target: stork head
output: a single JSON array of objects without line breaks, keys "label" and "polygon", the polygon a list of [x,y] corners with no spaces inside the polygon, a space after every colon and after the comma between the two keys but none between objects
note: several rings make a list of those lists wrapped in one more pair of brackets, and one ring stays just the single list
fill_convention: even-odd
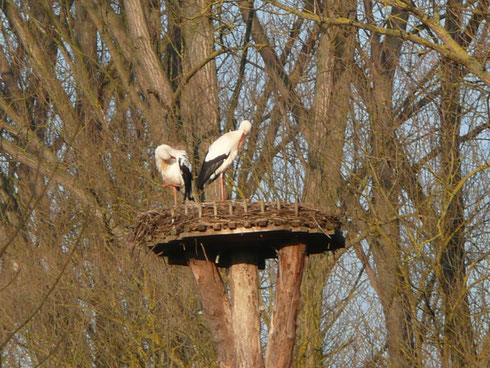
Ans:
[{"label": "stork head", "polygon": [[240,130],[243,134],[247,134],[249,133],[251,129],[251,125],[250,121],[246,120],[243,120],[240,125],[239,128],[239,132]]},{"label": "stork head", "polygon": [[158,146],[155,151],[156,156],[160,157],[161,159],[166,161],[171,159],[173,157],[171,153],[172,149],[171,147],[165,144]]},{"label": "stork head", "polygon": [[238,146],[238,150],[240,151],[243,147],[247,134],[250,132],[251,128],[251,123],[247,120],[243,120],[240,125],[239,128],[239,132],[241,132],[241,137]]}]

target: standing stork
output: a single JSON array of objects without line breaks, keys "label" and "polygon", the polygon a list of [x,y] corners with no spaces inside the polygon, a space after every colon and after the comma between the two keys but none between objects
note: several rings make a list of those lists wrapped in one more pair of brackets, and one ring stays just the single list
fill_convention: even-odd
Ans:
[{"label": "standing stork", "polygon": [[231,165],[238,153],[242,148],[246,137],[251,129],[251,124],[247,119],[241,122],[238,130],[232,131],[225,134],[212,143],[208,149],[197,180],[197,188],[201,191],[204,187],[204,185],[213,182],[219,175],[220,179],[220,184],[221,200],[226,200],[224,181],[224,173]]},{"label": "standing stork", "polygon": [[195,199],[191,196],[192,184],[192,169],[187,154],[184,150],[178,150],[164,144],[157,147],[155,151],[155,156],[157,169],[161,174],[164,182],[163,187],[167,187],[169,186],[173,187],[175,205],[177,205],[177,192],[182,187],[184,187],[184,203],[186,199],[193,200]]}]

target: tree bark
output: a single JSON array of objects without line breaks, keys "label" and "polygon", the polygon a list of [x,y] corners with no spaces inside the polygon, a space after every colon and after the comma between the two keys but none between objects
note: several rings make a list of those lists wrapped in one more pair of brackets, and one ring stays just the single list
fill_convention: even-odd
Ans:
[{"label": "tree bark", "polygon": [[[315,82],[314,99],[311,110],[311,120],[307,122],[303,130],[309,146],[308,159],[310,164],[307,171],[305,202],[331,206],[337,206],[340,199],[342,185],[341,168],[348,111],[350,102],[353,57],[355,41],[355,31],[338,27],[321,31],[316,65],[317,67],[317,77]],[[341,14],[346,17],[355,17],[355,3],[345,2],[327,1],[322,4],[322,14],[328,15]]]},{"label": "tree bark", "polygon": [[300,290],[305,261],[306,244],[298,244],[283,247],[279,251],[279,262],[272,318],[269,331],[265,362],[266,368],[273,368],[290,367],[292,363],[294,346],[296,334],[296,320],[300,298]]},{"label": "tree bark", "polygon": [[[464,113],[460,103],[461,83],[463,79],[463,70],[458,64],[450,60],[446,60],[441,67],[441,105],[440,109],[441,123],[440,131],[441,163],[440,173],[442,188],[444,192],[439,227],[443,233],[438,244],[438,251],[440,255],[439,274],[443,298],[444,326],[445,342],[442,353],[442,359],[446,366],[456,368],[476,365],[476,353],[473,328],[471,323],[466,281],[467,276],[465,262],[466,255],[465,244],[465,207],[462,189],[457,189],[463,176],[462,171],[462,157],[458,140],[461,129],[461,120]],[[461,4],[456,0],[449,0],[448,5],[447,18],[445,26],[449,34],[456,34],[460,28]]]},{"label": "tree bark", "polygon": [[198,260],[194,258],[189,258],[188,264],[193,274],[197,284],[201,300],[214,341],[219,363],[221,367],[234,367],[235,361],[232,324],[231,319],[231,310],[224,285],[216,266],[212,261],[204,260]]},{"label": "tree bark", "polygon": [[[128,31],[131,43],[134,49],[134,60],[135,74],[142,78],[139,82],[142,91],[148,96],[157,96],[156,102],[151,105],[156,110],[151,122],[154,126],[163,128],[162,119],[166,114],[172,116],[173,112],[171,109],[174,98],[170,83],[163,70],[159,57],[156,53],[152,45],[149,31],[142,5],[141,0],[124,0],[124,4],[128,27]],[[161,139],[167,135],[160,130],[156,139]],[[158,132],[157,127],[154,131]]]},{"label": "tree bark", "polygon": [[232,315],[232,325],[234,337],[236,368],[263,367],[263,362],[262,351],[260,343],[260,318],[259,309],[258,270],[256,256],[249,250],[244,250],[234,254],[232,266],[230,268],[230,280]]},{"label": "tree bark", "polygon": [[[352,63],[355,40],[355,29],[333,27],[328,29],[320,28],[316,65],[317,71],[310,117],[305,123],[302,130],[308,143],[308,165],[306,171],[304,202],[323,207],[337,207],[342,201],[343,188],[341,173],[346,126],[351,96]],[[302,297],[304,305],[301,311],[297,346],[301,347],[301,352],[298,356],[304,367],[316,367],[324,358],[324,338],[321,327],[324,312],[322,300],[319,296],[329,276],[325,269],[336,260],[327,257],[321,258],[309,259],[306,275],[317,275],[317,277],[305,277],[302,289],[306,297]],[[351,2],[326,1],[318,5],[322,14],[332,16],[338,13],[347,18],[355,16],[355,3]]]},{"label": "tree bark", "polygon": [[[394,122],[392,101],[395,72],[397,68],[403,41],[395,37],[387,37],[382,40],[378,37],[373,37],[372,44],[373,81],[368,98],[368,108],[372,117],[371,130],[372,128],[371,142],[372,151],[369,165],[373,182],[372,197],[372,213],[380,224],[378,233],[370,239],[376,269],[377,283],[383,285],[378,291],[384,314],[387,333],[386,343],[392,367],[414,367],[420,365],[420,357],[417,353],[413,331],[411,311],[408,302],[411,296],[411,290],[403,269],[400,246],[401,242],[399,221],[394,220],[398,215],[400,186],[396,176],[396,170],[398,164],[394,139],[396,126]],[[392,28],[402,31],[406,29],[407,13],[393,8],[390,16]]]},{"label": "tree bark", "polygon": [[133,46],[137,50],[135,54],[138,66],[150,88],[154,88],[159,95],[160,100],[167,109],[171,103],[173,96],[169,82],[162,69],[161,64],[152,46],[149,32],[146,20],[140,0],[124,0],[124,7],[125,5],[129,32]]},{"label": "tree bark", "polygon": [[[180,129],[178,140],[186,142],[188,146],[195,147],[191,158],[196,176],[203,158],[210,143],[219,136],[218,86],[215,60],[212,59],[203,64],[214,51],[214,30],[212,22],[212,2],[208,0],[202,0],[196,1],[184,0],[181,7],[182,16],[185,20],[182,25],[183,50],[182,55],[183,81],[180,86],[181,94],[177,102],[180,113],[180,121],[178,122]],[[206,186],[206,199],[219,199],[217,185]],[[185,80],[191,75],[190,79],[186,83]]]}]

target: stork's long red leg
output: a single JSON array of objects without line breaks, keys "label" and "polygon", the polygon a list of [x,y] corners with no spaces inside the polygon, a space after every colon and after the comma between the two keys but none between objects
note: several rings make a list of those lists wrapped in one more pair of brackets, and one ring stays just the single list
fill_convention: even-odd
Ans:
[{"label": "stork's long red leg", "polygon": [[224,183],[224,173],[221,173],[220,176],[220,182],[221,196],[221,200],[224,201],[226,200],[225,186]]},{"label": "stork's long red leg", "polygon": [[174,200],[175,206],[177,206],[177,187],[175,185],[171,184],[162,184],[162,187],[167,187],[171,186],[173,188]]},{"label": "stork's long red leg", "polygon": [[174,185],[173,187],[174,199],[175,206],[177,206],[177,189]]}]

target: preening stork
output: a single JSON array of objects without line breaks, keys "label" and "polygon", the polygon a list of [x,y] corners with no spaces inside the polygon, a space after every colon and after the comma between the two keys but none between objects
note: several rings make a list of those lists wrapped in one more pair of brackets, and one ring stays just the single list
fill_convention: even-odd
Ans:
[{"label": "preening stork", "polygon": [[167,187],[169,186],[173,187],[175,205],[177,205],[177,192],[182,187],[184,187],[184,203],[186,199],[193,200],[195,199],[191,196],[192,186],[192,168],[188,158],[187,153],[183,150],[178,150],[164,144],[157,147],[155,151],[155,156],[157,169],[161,174],[164,182],[163,187]]},{"label": "preening stork", "polygon": [[204,185],[213,182],[219,175],[220,179],[220,184],[221,200],[226,200],[224,181],[224,173],[231,165],[238,153],[242,148],[246,137],[251,129],[251,124],[247,119],[241,122],[238,130],[229,132],[223,135],[211,144],[208,150],[201,168],[201,170],[197,180],[197,188],[201,191],[204,187]]}]

